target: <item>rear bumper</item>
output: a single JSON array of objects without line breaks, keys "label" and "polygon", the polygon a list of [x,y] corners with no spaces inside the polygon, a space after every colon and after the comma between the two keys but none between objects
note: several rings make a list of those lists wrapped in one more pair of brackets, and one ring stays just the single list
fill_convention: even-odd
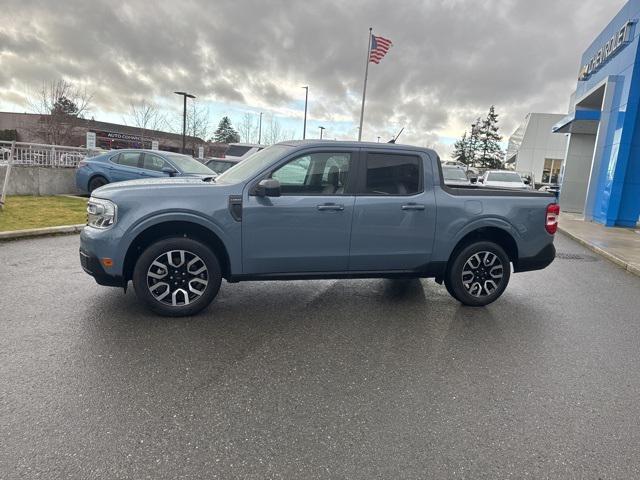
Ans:
[{"label": "rear bumper", "polygon": [[555,246],[551,243],[544,247],[537,255],[530,257],[520,258],[514,266],[514,272],[523,272],[544,269],[553,262],[556,252]]},{"label": "rear bumper", "polygon": [[79,253],[81,266],[85,272],[94,277],[95,281],[100,285],[106,286],[123,287],[125,283],[122,277],[107,274],[98,259],[98,258],[80,249]]}]

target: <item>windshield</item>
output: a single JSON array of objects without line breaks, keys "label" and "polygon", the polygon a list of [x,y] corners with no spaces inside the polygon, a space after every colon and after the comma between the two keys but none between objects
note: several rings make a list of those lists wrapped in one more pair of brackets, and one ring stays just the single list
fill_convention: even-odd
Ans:
[{"label": "windshield", "polygon": [[504,182],[523,183],[521,177],[517,173],[503,172],[490,172],[488,175],[487,180],[490,181]]},{"label": "windshield", "polygon": [[170,160],[182,173],[187,174],[199,174],[210,175],[214,173],[213,171],[203,164],[196,160],[190,157],[185,155],[175,154],[165,154],[166,158]]},{"label": "windshield", "polygon": [[458,168],[447,168],[443,168],[443,173],[445,181],[448,180],[459,180],[466,181],[467,179],[466,175],[464,171]]},{"label": "windshield", "polygon": [[258,173],[275,160],[285,154],[285,152],[292,147],[284,145],[273,145],[250,156],[225,172],[216,178],[216,183],[238,183],[246,180]]}]

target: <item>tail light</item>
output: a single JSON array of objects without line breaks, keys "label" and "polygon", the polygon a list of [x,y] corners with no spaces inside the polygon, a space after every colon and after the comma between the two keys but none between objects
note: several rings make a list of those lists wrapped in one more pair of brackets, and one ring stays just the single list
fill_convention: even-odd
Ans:
[{"label": "tail light", "polygon": [[546,212],[546,217],[545,228],[548,233],[552,235],[556,233],[558,226],[558,219],[560,212],[560,208],[558,204],[548,204]]}]

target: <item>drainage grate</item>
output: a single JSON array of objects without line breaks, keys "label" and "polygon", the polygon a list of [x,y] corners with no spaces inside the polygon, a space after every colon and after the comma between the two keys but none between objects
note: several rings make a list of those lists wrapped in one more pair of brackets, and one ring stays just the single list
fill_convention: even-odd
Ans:
[{"label": "drainage grate", "polygon": [[569,260],[576,260],[594,262],[598,260],[597,257],[575,253],[563,252],[556,252],[556,259]]}]

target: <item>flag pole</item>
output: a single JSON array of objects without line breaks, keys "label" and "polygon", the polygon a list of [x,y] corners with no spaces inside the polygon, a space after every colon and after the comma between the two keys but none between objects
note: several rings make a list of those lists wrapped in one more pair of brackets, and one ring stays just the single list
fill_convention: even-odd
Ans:
[{"label": "flag pole", "polygon": [[367,82],[368,72],[368,68],[370,61],[370,57],[372,34],[372,29],[370,26],[369,31],[369,35],[366,62],[363,91],[362,102],[360,119],[358,137],[358,141],[361,141],[362,135],[363,120],[364,114],[365,101]]}]

